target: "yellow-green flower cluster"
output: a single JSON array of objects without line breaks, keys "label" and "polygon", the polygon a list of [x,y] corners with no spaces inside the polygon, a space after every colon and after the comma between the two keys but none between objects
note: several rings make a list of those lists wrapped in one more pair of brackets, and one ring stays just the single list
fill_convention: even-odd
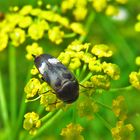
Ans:
[{"label": "yellow-green flower cluster", "polygon": [[92,49],[91,51],[92,53],[100,58],[103,57],[111,57],[113,53],[109,47],[110,46],[108,46],[104,44],[98,44],[100,45],[95,45]]},{"label": "yellow-green flower cluster", "polygon": [[26,93],[26,97],[27,99],[30,98],[34,97],[36,95],[40,88],[41,84],[39,80],[35,78],[31,78],[33,79],[30,79],[28,83],[26,85],[24,89],[25,93]]},{"label": "yellow-green flower cluster", "polygon": [[[69,45],[68,45],[67,49],[58,56],[58,59],[71,70],[75,72],[78,68],[84,76],[85,78],[87,74],[88,71],[88,73],[90,72],[94,74],[87,79],[90,80],[92,82],[92,86],[95,88],[99,88],[108,89],[110,86],[110,81],[111,79],[115,80],[119,79],[120,75],[120,71],[119,67],[115,64],[104,62],[102,62],[103,58],[106,57],[111,57],[113,53],[107,45],[103,44],[99,44],[92,47],[91,46],[89,43],[81,44],[80,41],[76,41],[78,40],[74,41]],[[80,70],[82,69],[84,69],[84,70]],[[77,78],[79,78],[78,76]]]},{"label": "yellow-green flower cluster", "polygon": [[123,96],[118,96],[117,98],[113,100],[112,105],[112,109],[117,118],[120,118],[118,119],[122,121],[126,120],[127,116],[126,113],[126,109],[124,101],[125,100]]},{"label": "yellow-green flower cluster", "polygon": [[33,58],[32,54],[33,55],[37,56],[43,53],[43,48],[39,46],[39,44],[35,42],[31,45],[27,45],[26,47],[26,51],[27,51],[26,57],[28,60],[32,60]]},{"label": "yellow-green flower cluster", "polygon": [[5,14],[4,20],[0,20],[0,51],[4,50],[7,46],[8,44],[8,40],[10,43],[11,41],[13,46],[17,47],[24,43],[26,40],[28,38],[35,41],[48,37],[49,40],[57,44],[60,44],[63,40],[65,34],[64,31],[68,33],[74,32],[74,33],[82,35],[85,35],[85,31],[81,23],[76,22],[72,22],[70,23],[69,19],[59,14],[52,9],[41,9],[41,7],[37,8],[35,8],[30,5],[25,5],[24,7],[20,9],[17,7],[13,7],[10,12],[11,13]]},{"label": "yellow-green flower cluster", "polygon": [[136,65],[140,66],[140,56],[136,57],[135,63],[136,61]]},{"label": "yellow-green flower cluster", "polygon": [[[54,93],[52,93],[52,90],[54,89],[52,89],[48,86],[46,82],[42,83],[40,88],[39,93],[41,93],[41,95],[40,104],[44,106],[46,111],[52,111],[58,108],[62,108],[64,104],[61,100],[58,99]],[[48,87],[47,92],[48,93],[44,94],[46,91],[46,87]]]},{"label": "yellow-green flower cluster", "polygon": [[[72,9],[74,11],[72,12],[74,16],[77,21],[85,19],[86,16],[88,11],[87,6],[87,2],[89,1],[85,0],[64,0],[63,2],[62,0],[61,6],[62,12],[65,12],[63,13],[67,12],[67,11]],[[81,12],[82,10],[82,14]]]},{"label": "yellow-green flower cluster", "polygon": [[119,11],[118,7],[115,6],[111,4],[107,5],[105,12],[106,15],[109,16],[113,16],[118,14],[119,12]]},{"label": "yellow-green flower cluster", "polygon": [[24,115],[24,117],[25,117],[23,125],[24,129],[28,130],[31,135],[35,135],[37,130],[37,127],[38,129],[41,125],[41,120],[39,120],[39,115],[37,113],[33,112],[30,112]]},{"label": "yellow-green flower cluster", "polygon": [[112,136],[114,140],[130,140],[130,138],[131,134],[134,129],[135,128],[131,125],[133,124],[124,124],[124,122],[122,121],[118,121],[116,125],[117,126],[111,129]]},{"label": "yellow-green flower cluster", "polygon": [[94,88],[96,89],[100,88],[98,89],[106,89],[106,90],[110,88],[110,80],[108,76],[106,75],[101,75],[97,74],[99,75],[95,75],[90,78],[90,79],[92,83]]},{"label": "yellow-green flower cluster", "polygon": [[134,87],[139,90],[140,90],[140,71],[138,72],[131,72],[129,76],[129,80],[133,87]]},{"label": "yellow-green flower cluster", "polygon": [[[61,4],[61,9],[63,13],[65,13],[71,10],[73,11],[71,12],[73,15],[76,21],[77,19],[77,21],[84,20],[86,18],[87,14],[91,12],[91,11],[88,10],[92,10],[90,6],[88,5],[92,5],[92,7],[96,10],[94,11],[100,12],[104,11],[106,15],[111,16],[117,15],[118,13],[119,5],[124,4],[128,3],[127,2],[127,0],[116,0],[112,2],[113,1],[105,0],[89,0],[91,1],[85,0],[63,0]],[[82,10],[82,14],[81,12]]]},{"label": "yellow-green flower cluster", "polygon": [[101,12],[104,8],[105,10],[105,8],[107,5],[107,0],[100,0],[96,1],[98,0],[93,0],[93,6],[97,12]]},{"label": "yellow-green flower cluster", "polygon": [[94,118],[94,113],[98,112],[99,108],[97,104],[91,99],[88,97],[84,96],[84,98],[79,101],[77,107],[78,113],[80,117],[87,117],[88,120],[90,120]]},{"label": "yellow-green flower cluster", "polygon": [[48,22],[43,19],[41,20],[37,20],[39,21],[34,22],[29,26],[28,30],[28,34],[31,38],[31,39],[35,40],[39,40],[39,39],[43,38],[45,31],[49,29],[49,27]]},{"label": "yellow-green flower cluster", "polygon": [[11,33],[10,34],[10,39],[12,40],[12,44],[16,47],[23,43],[25,40],[25,31],[20,28],[16,28],[12,30],[14,31]]},{"label": "yellow-green flower cluster", "polygon": [[61,29],[57,26],[55,27],[53,27],[53,28],[49,30],[48,34],[49,38],[51,41],[57,43],[55,44],[60,44],[63,40],[62,39],[64,36],[64,32],[60,30]]},{"label": "yellow-green flower cluster", "polygon": [[[70,71],[74,72],[78,81],[80,85],[80,82],[83,86],[83,87],[79,89],[79,93],[83,92],[86,94],[80,94],[80,95],[77,105],[77,111],[80,117],[87,117],[89,120],[94,118],[93,114],[97,112],[98,110],[98,106],[95,101],[92,100],[92,96],[96,91],[98,89],[109,89],[110,85],[110,81],[111,79],[116,80],[119,78],[120,71],[117,65],[103,61],[104,57],[105,58],[111,57],[113,53],[108,46],[104,44],[100,44],[92,46],[88,43],[86,43],[82,44],[80,41],[76,40],[69,44],[68,46],[63,53],[62,51],[58,57],[58,59],[66,66],[67,66]],[[27,84],[24,90],[25,90],[27,101],[35,101],[39,99],[40,99],[40,104],[44,107],[46,111],[52,111],[57,109],[64,108],[64,103],[57,98],[56,94],[54,94],[55,91],[45,82],[41,83],[37,78],[32,78]],[[64,138],[69,140],[74,139],[83,139],[83,138],[80,134],[82,130],[82,129],[78,130],[77,125],[70,124],[68,127],[63,130],[61,134]],[[43,52],[42,51],[38,44],[34,43],[33,44],[28,46],[27,48],[28,54],[28,58],[32,59],[32,54],[37,55],[38,55]],[[38,74],[38,71],[34,66],[31,72],[34,75]],[[85,90],[84,86],[87,87]],[[74,131],[74,133],[71,132]]]},{"label": "yellow-green flower cluster", "polygon": [[69,123],[71,124],[68,124],[66,128],[63,128],[60,135],[64,137],[65,140],[84,140],[84,138],[81,134],[82,130],[83,132],[83,127],[82,129],[81,125],[77,124]]},{"label": "yellow-green flower cluster", "polygon": [[117,5],[122,4],[126,4],[127,2],[127,0],[117,0],[113,2],[108,0],[92,0],[92,5],[94,9],[98,12],[99,12],[105,11],[105,14],[109,16],[113,16],[118,14],[118,8],[119,6]]},{"label": "yellow-green flower cluster", "polygon": [[47,112],[48,111],[52,111],[58,108],[62,108],[64,104],[63,102],[59,100],[53,92],[54,92],[52,88],[45,82],[41,83],[37,78],[34,78],[30,79],[28,83],[26,85],[24,89],[24,90],[26,94],[26,98],[28,100],[26,100],[27,102],[34,101],[38,99],[40,99],[40,104],[44,106]]},{"label": "yellow-green flower cluster", "polygon": [[112,109],[117,118],[119,119],[117,123],[116,122],[116,127],[112,128],[111,131],[112,135],[114,140],[121,140],[130,139],[130,137],[131,133],[134,129],[132,124],[125,124],[125,121],[127,117],[125,103],[124,105],[124,100],[125,100],[123,96],[118,96],[114,101],[113,99],[112,108]]},{"label": "yellow-green flower cluster", "polygon": [[140,14],[138,14],[137,18],[138,22],[136,23],[134,29],[135,27],[135,31],[140,32]]}]

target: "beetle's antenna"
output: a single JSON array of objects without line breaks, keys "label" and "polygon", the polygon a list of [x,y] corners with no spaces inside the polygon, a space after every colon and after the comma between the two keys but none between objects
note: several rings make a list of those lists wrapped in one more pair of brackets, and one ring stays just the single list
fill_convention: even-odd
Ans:
[{"label": "beetle's antenna", "polygon": [[81,87],[86,88],[95,88],[91,86],[87,86],[87,87],[83,85],[79,84]]},{"label": "beetle's antenna", "polygon": [[36,55],[32,54],[33,57],[36,58]]}]

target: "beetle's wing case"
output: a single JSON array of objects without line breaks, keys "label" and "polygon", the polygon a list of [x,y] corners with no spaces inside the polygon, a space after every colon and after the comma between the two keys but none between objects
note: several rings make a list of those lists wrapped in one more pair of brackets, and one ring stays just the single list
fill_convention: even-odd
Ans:
[{"label": "beetle's wing case", "polygon": [[54,88],[54,90],[58,90],[56,89],[63,84],[66,80],[73,80],[74,78],[74,77],[68,69],[57,59],[48,54],[43,54],[41,55],[36,57],[34,61],[36,66],[43,77],[43,78],[47,83],[51,85],[52,88]]}]

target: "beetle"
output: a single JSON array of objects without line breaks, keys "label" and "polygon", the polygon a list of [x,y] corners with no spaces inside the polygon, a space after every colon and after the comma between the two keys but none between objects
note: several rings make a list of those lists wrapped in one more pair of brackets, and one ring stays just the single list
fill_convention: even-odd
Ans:
[{"label": "beetle", "polygon": [[42,76],[43,80],[49,84],[53,89],[54,90],[57,97],[64,102],[70,104],[68,103],[72,103],[77,100],[77,99],[79,95],[79,85],[77,80],[73,74],[56,58],[48,54],[42,54],[38,56],[33,55],[34,59],[34,63],[39,72]]}]

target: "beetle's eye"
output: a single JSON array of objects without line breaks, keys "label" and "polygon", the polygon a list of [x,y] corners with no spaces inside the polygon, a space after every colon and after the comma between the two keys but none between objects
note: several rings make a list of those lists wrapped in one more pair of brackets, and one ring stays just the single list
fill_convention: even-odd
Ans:
[{"label": "beetle's eye", "polygon": [[61,85],[61,79],[57,78],[56,83],[55,81],[55,86],[58,87],[62,86]]},{"label": "beetle's eye", "polygon": [[63,75],[62,73],[63,77],[70,80],[72,77],[71,73],[63,73]]}]

